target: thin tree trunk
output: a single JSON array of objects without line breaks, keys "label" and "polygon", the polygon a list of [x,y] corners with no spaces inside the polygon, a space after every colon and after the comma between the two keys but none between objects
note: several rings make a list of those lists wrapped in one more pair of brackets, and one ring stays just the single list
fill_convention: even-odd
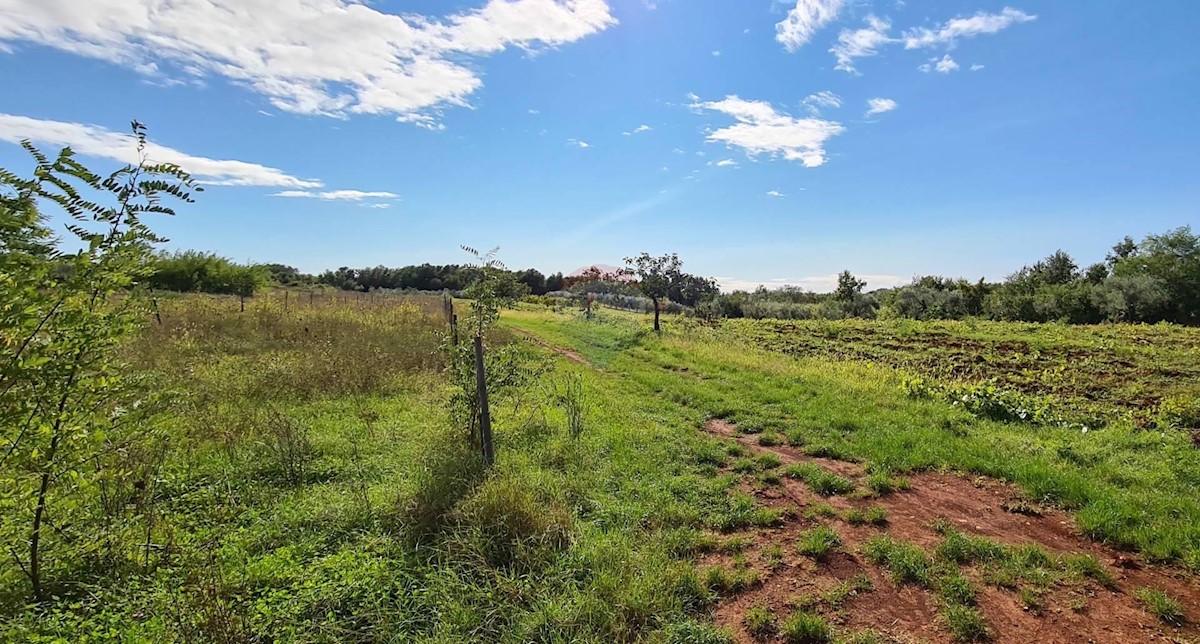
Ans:
[{"label": "thin tree trunk", "polygon": [[653,298],[654,308],[654,330],[656,333],[660,333],[660,308],[659,301],[656,297],[654,300]]},{"label": "thin tree trunk", "polygon": [[483,339],[481,335],[476,335],[474,341],[477,395],[480,418],[480,441],[484,466],[490,468],[494,462],[494,448],[487,393],[487,388],[484,359]]},{"label": "thin tree trunk", "polygon": [[51,481],[51,473],[49,469],[54,460],[59,442],[58,430],[52,440],[47,455],[46,470],[42,473],[30,540],[29,553],[29,575],[35,602],[40,602],[44,600],[44,593],[41,582],[40,547],[41,528],[46,510],[46,503]]}]

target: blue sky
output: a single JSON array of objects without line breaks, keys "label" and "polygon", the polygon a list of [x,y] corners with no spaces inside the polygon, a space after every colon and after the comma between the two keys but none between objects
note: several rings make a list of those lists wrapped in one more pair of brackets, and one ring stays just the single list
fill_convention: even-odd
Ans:
[{"label": "blue sky", "polygon": [[240,260],[284,262],[304,270],[465,260],[458,244],[500,248],[509,266],[567,271],[641,252],[679,252],[687,269],[735,286],[790,283],[827,291],[832,275],[845,267],[881,288],[927,273],[996,279],[1061,247],[1084,263],[1098,260],[1118,239],[1200,222],[1200,131],[1194,113],[1200,93],[1200,3],[1184,0],[1151,2],[756,0],[515,0],[346,2],[339,0],[41,0],[0,0],[0,165],[23,170],[30,164],[15,142],[27,137],[49,149],[68,144],[106,168],[131,152],[122,134],[132,118],[149,124],[155,158],[179,161],[209,185],[196,204],[153,224],[175,247],[209,250]]}]

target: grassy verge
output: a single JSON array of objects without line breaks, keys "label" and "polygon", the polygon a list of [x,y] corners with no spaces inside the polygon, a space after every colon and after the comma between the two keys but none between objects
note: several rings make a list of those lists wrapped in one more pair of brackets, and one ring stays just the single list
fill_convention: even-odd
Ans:
[{"label": "grassy verge", "polygon": [[541,335],[554,344],[568,347],[620,374],[621,383],[640,404],[655,404],[662,410],[676,410],[696,426],[709,418],[726,418],[745,431],[778,433],[810,453],[866,462],[870,471],[885,474],[946,468],[1017,482],[1036,501],[1053,503],[1075,511],[1080,528],[1095,540],[1141,551],[1153,559],[1178,561],[1200,570],[1200,455],[1184,432],[1140,430],[1124,422],[1096,431],[989,421],[939,401],[908,398],[901,392],[902,377],[888,366],[789,356],[728,341],[724,333],[672,318],[662,339],[652,338],[623,320],[615,324],[577,321],[571,316],[521,312],[509,317],[509,324]]}]

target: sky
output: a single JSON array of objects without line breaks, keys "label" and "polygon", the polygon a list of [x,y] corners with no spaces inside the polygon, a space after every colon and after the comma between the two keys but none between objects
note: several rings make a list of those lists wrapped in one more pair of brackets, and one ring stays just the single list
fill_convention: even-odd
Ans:
[{"label": "sky", "polygon": [[241,261],[286,263],[304,270],[467,261],[459,245],[499,249],[509,267],[567,272],[592,263],[614,264],[639,252],[678,252],[687,271],[717,278],[725,289],[788,284],[829,291],[839,270],[848,269],[880,289],[926,274],[998,279],[1061,248],[1083,265],[1096,261],[1118,240],[1200,223],[1200,131],[1195,114],[1200,92],[1200,3],[1190,0],[1064,2],[1057,0],[374,0],[0,0],[0,167],[26,173],[33,164],[17,143],[27,138],[46,151],[70,146],[97,169],[112,170],[133,157],[128,124],[135,119],[149,126],[151,159],[179,163],[207,186],[195,203],[150,223],[171,248],[210,251]]}]

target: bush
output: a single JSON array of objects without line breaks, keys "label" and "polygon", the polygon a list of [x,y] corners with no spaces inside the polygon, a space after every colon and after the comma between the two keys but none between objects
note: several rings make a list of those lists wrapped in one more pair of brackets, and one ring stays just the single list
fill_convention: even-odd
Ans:
[{"label": "bush", "polygon": [[164,254],[157,257],[152,265],[152,271],[148,279],[151,288],[179,292],[201,292],[205,293],[250,296],[270,280],[270,273],[262,267],[237,264],[230,260],[213,254],[194,251],[185,251],[172,254]]}]

